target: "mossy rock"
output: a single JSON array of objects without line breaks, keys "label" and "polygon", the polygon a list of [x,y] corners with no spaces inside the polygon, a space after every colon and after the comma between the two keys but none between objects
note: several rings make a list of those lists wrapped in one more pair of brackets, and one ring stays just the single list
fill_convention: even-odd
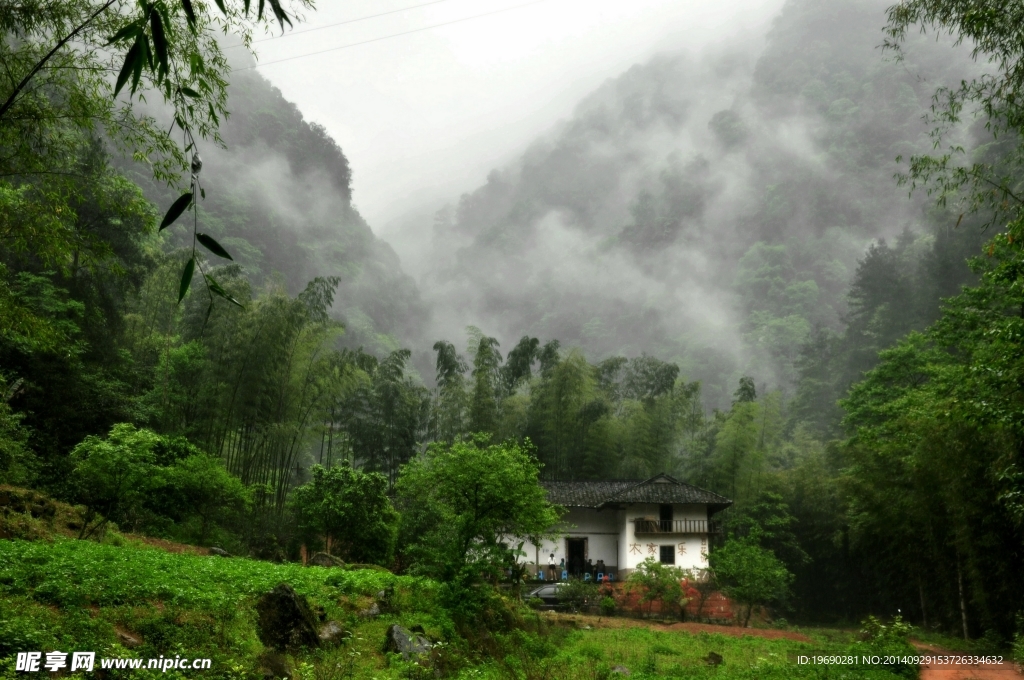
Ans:
[{"label": "mossy rock", "polygon": [[349,564],[344,566],[343,568],[350,571],[363,570],[370,570],[382,572],[389,572],[391,571],[382,566],[373,564],[358,564]]}]

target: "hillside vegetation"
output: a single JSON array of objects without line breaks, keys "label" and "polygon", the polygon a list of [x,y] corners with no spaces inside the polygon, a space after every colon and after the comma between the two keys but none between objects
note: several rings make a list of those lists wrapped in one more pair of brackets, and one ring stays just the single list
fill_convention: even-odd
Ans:
[{"label": "hillside vegetation", "polygon": [[[703,57],[664,54],[611,80],[579,104],[575,114],[435,219],[433,247],[415,273],[426,302],[352,204],[351,171],[340,147],[256,74],[231,70],[215,28],[285,27],[308,3],[73,2],[0,4],[0,169],[0,481],[4,486],[4,624],[41,645],[58,645],[60,626],[114,645],[117,625],[155,620],[145,644],[169,654],[178,634],[255,674],[250,604],[258,592],[286,579],[355,629],[358,598],[297,565],[304,550],[351,564],[369,564],[407,594],[406,611],[463,659],[443,673],[555,673],[576,632],[554,646],[513,636],[548,634],[497,584],[518,585],[525,555],[508,537],[550,537],[563,509],[548,503],[540,479],[647,478],[663,472],[731,498],[701,581],[772,619],[868,627],[905,648],[905,617],[930,633],[949,633],[1007,653],[1024,645],[1024,403],[1021,399],[1024,290],[1022,17],[978,1],[906,0],[888,10],[873,0],[788,0],[757,55],[734,49]],[[159,553],[116,543],[133,534],[265,559],[267,563]],[[681,572],[650,560],[633,581],[682,612]],[[570,672],[595,675],[620,659],[582,652]],[[377,617],[348,662],[380,642]],[[680,649],[681,676],[712,673]],[[829,669],[795,669],[781,662],[762,672],[842,673]],[[506,656],[526,648],[516,672]],[[52,44],[82,26],[73,44]]]},{"label": "hillside vegetation", "polygon": [[[816,651],[878,653],[879,648],[852,642],[849,635],[826,634],[809,643],[748,637],[738,639],[704,633],[693,635],[632,629],[578,629],[589,619],[551,621],[509,601],[502,605],[512,611],[513,627],[474,631],[468,638],[456,633],[451,617],[436,602],[437,584],[427,579],[395,576],[387,572],[274,564],[246,559],[169,553],[120,538],[114,544],[60,539],[52,542],[2,541],[0,549],[0,676],[14,678],[13,652],[27,650],[93,650],[99,658],[151,658],[173,655],[213,660],[203,677],[232,678],[260,676],[267,652],[257,634],[255,604],[259,597],[283,581],[307,598],[321,619],[341,622],[347,634],[339,645],[295,652],[291,658],[298,678],[403,678],[433,675],[430,665],[452,678],[551,678],[555,680],[614,677],[612,667],[627,668],[638,678],[750,678],[847,677],[837,670],[794,666],[791,656]],[[408,627],[421,626],[429,638],[442,642],[424,668],[382,651],[386,631],[393,622]],[[107,671],[108,677],[145,677],[169,674],[145,669]],[[395,589],[385,611],[370,615],[366,613],[388,587]],[[881,668],[858,670],[857,677],[884,679],[901,677]],[[709,651],[725,658],[722,666],[708,666]],[[170,677],[192,677],[194,672],[171,670]]]}]

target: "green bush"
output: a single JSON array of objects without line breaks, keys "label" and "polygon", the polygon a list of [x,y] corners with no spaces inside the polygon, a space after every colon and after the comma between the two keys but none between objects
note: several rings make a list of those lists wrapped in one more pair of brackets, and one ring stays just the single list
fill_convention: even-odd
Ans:
[{"label": "green bush", "polygon": [[[909,641],[909,637],[913,629],[912,625],[905,623],[899,615],[889,624],[885,624],[873,616],[869,616],[862,624],[861,634],[864,641],[859,645],[867,648],[867,653],[884,657],[888,656],[895,657],[913,656],[918,652]],[[888,664],[886,669],[899,676],[913,679],[919,677],[919,668],[916,664],[902,663]]]},{"label": "green bush", "polygon": [[726,595],[739,604],[747,605],[742,625],[746,626],[749,622],[753,608],[758,605],[766,605],[784,600],[789,594],[789,587],[794,577],[772,551],[758,545],[756,534],[744,539],[730,539],[720,548],[712,553],[709,559],[717,581]]},{"label": "green bush", "polygon": [[387,494],[388,480],[381,473],[366,472],[346,466],[327,468],[315,464],[311,469],[312,480],[293,490],[289,502],[300,528],[307,540],[323,537],[328,552],[337,555],[349,562],[387,564],[392,560],[398,516]]},{"label": "green bush", "polygon": [[571,578],[558,589],[558,598],[560,602],[564,604],[572,611],[577,612],[597,602],[599,597],[598,587],[595,583],[576,578]]},{"label": "green bush", "polygon": [[87,437],[72,450],[70,458],[73,464],[72,479],[80,500],[89,509],[79,537],[84,537],[104,529],[108,521],[115,521],[126,526],[139,523],[143,506],[153,488],[155,459],[153,450],[160,437],[148,429],[137,430],[132,424],[122,423],[114,426],[106,438],[93,436]]},{"label": "green bush", "polygon": [[442,582],[440,601],[462,625],[477,626],[490,618],[507,620],[509,612],[485,581],[500,578],[511,556],[507,536],[542,536],[551,530],[560,517],[560,510],[549,503],[538,481],[540,466],[529,446],[510,442],[490,446],[487,436],[476,436],[472,440],[448,445],[434,443],[426,452],[403,467],[396,488],[401,515],[401,560],[413,570]]},{"label": "green bush", "polygon": [[600,611],[605,616],[610,616],[614,615],[616,608],[616,601],[611,597],[606,595],[600,602]]},{"label": "green bush", "polygon": [[654,602],[660,603],[662,612],[680,612],[684,604],[683,597],[684,593],[682,587],[681,582],[685,575],[681,569],[664,565],[653,558],[646,558],[630,575],[626,583],[626,588],[628,592],[639,594],[639,604],[642,608],[646,603],[648,615],[652,610]]}]

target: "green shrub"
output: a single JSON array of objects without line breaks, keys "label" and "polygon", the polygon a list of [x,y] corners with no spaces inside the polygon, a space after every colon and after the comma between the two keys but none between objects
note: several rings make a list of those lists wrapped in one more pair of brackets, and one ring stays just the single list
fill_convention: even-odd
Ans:
[{"label": "green shrub", "polygon": [[560,602],[566,604],[571,611],[577,612],[586,607],[596,603],[599,597],[598,587],[595,583],[576,578],[570,578],[558,591],[558,597]]},{"label": "green shrub", "polygon": [[659,602],[663,613],[680,611],[684,605],[681,581],[684,577],[683,570],[673,567],[667,566],[652,558],[648,558],[637,567],[630,575],[626,585],[627,591],[640,594],[638,602],[641,607],[646,603],[648,615],[652,611],[653,603]]},{"label": "green shrub", "polygon": [[[913,629],[912,625],[905,623],[899,615],[889,624],[885,624],[873,616],[869,616],[862,624],[861,634],[864,641],[858,645],[854,645],[854,653],[858,652],[857,646],[867,647],[866,652],[873,655],[897,657],[913,656],[917,653],[914,647],[909,643],[909,637]],[[913,679],[919,677],[919,667],[915,664],[901,663],[884,666],[890,672],[899,676]]]},{"label": "green shrub", "polygon": [[789,586],[794,577],[772,551],[757,545],[756,535],[743,539],[730,539],[720,548],[712,553],[709,559],[718,583],[728,597],[737,603],[747,605],[742,625],[748,624],[754,607],[782,601],[789,595]]},{"label": "green shrub", "polygon": [[308,542],[323,537],[328,551],[350,562],[385,564],[390,563],[393,553],[398,516],[387,494],[389,481],[381,473],[367,472],[346,466],[339,466],[328,469],[315,464],[311,469],[312,478],[308,483],[293,490],[289,499],[301,532]]},{"label": "green shrub", "polygon": [[610,616],[614,615],[616,608],[616,601],[611,597],[606,595],[600,602],[600,610],[603,616]]}]

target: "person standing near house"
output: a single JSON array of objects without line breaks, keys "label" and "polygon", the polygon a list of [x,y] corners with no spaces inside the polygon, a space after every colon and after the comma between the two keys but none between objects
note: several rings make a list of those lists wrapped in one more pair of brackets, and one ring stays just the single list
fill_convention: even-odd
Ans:
[{"label": "person standing near house", "polygon": [[593,562],[592,558],[588,558],[586,565],[586,572],[592,580],[595,576],[595,566]]},{"label": "person standing near house", "polygon": [[556,566],[554,553],[550,553],[549,562],[548,564],[549,568],[549,580],[556,580]]},{"label": "person standing near house", "polygon": [[561,578],[561,576],[566,570],[565,558],[563,557],[560,561],[558,569],[559,573],[559,578]]}]

